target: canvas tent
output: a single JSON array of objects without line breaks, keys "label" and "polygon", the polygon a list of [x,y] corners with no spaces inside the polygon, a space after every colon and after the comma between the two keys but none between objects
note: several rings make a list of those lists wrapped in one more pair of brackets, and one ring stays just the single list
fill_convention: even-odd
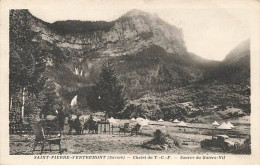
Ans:
[{"label": "canvas tent", "polygon": [[131,121],[135,121],[135,118],[132,118]]},{"label": "canvas tent", "polygon": [[149,125],[149,124],[146,119],[142,118],[137,118],[136,121],[139,125],[144,126],[145,125]]},{"label": "canvas tent", "polygon": [[215,120],[212,124],[212,125],[217,126],[221,125],[216,121]]},{"label": "canvas tent", "polygon": [[188,125],[184,122],[182,120],[179,124],[178,122],[178,126],[182,127],[186,127]]},{"label": "canvas tent", "polygon": [[223,122],[218,128],[219,129],[226,130],[230,130],[231,128],[227,123]]},{"label": "canvas tent", "polygon": [[177,119],[176,119],[172,122],[174,123],[178,123],[181,122]]},{"label": "canvas tent", "polygon": [[161,122],[164,120],[161,119],[157,121]]}]

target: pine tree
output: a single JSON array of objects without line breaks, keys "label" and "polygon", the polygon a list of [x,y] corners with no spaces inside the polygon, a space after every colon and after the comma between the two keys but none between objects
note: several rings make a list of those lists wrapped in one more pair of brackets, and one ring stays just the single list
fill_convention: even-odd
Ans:
[{"label": "pine tree", "polygon": [[124,87],[117,75],[114,68],[114,65],[111,60],[107,60],[107,61],[103,63],[99,77],[99,79],[94,88],[96,93],[95,95],[96,95],[98,102],[99,106],[99,110],[107,112],[106,113],[106,117],[118,117],[120,111],[125,107],[126,103],[126,99],[124,93]]},{"label": "pine tree", "polygon": [[17,12],[17,10],[10,10],[10,25],[9,32],[10,40],[9,44],[10,48],[9,76],[10,96],[10,101],[12,101],[12,95],[18,92],[22,93],[21,94],[22,100],[22,120],[24,116],[24,110],[26,98],[27,94],[38,94],[43,88],[46,79],[43,74],[45,70],[46,64],[46,58],[45,60],[46,51],[43,46],[40,42],[35,41],[35,32],[31,31],[30,27],[29,22],[31,16],[28,15],[28,11],[24,10]]}]

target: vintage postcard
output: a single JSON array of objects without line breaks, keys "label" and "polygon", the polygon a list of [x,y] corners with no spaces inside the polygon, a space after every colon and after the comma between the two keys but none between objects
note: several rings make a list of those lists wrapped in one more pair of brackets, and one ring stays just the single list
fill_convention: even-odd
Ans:
[{"label": "vintage postcard", "polygon": [[260,164],[260,67],[260,14],[259,1],[249,0],[191,0],[99,0],[95,1],[87,0],[72,1],[68,0],[0,0],[0,37],[1,71],[0,164]]}]

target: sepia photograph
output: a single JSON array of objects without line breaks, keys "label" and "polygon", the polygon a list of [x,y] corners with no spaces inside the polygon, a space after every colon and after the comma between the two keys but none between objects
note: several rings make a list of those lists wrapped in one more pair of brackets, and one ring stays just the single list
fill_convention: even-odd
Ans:
[{"label": "sepia photograph", "polygon": [[119,159],[124,156],[133,156],[132,159],[146,159],[150,155],[163,155],[169,159],[176,155],[181,159],[191,159],[190,155],[203,155],[203,159],[213,159],[206,157],[245,156],[252,156],[251,141],[252,132],[251,83],[252,79],[250,59],[252,51],[251,41],[252,33],[250,15],[247,8],[223,8],[219,6],[176,8],[173,4],[160,6],[149,5],[149,1],[137,1],[127,7],[124,3],[124,8],[107,6],[99,7],[100,3],[69,5],[57,7],[44,5],[38,8],[8,8],[9,35],[8,78],[9,91],[8,108],[9,127],[4,129],[9,130],[8,143],[8,155],[61,156],[77,155],[99,159],[106,155],[115,155],[113,159]]}]

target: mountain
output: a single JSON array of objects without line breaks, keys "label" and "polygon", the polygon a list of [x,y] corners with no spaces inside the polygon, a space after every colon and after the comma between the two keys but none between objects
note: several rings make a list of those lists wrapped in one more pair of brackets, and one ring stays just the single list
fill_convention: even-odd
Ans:
[{"label": "mountain", "polygon": [[[232,50],[230,52],[225,58],[223,61],[224,62],[228,64],[234,64],[240,62],[242,61],[240,60],[246,59],[244,58],[250,59],[250,40],[248,39],[244,41],[239,44]],[[248,65],[248,60],[247,63]]]},{"label": "mountain", "polygon": [[[182,30],[162,20],[156,15],[151,14],[138,10],[133,10],[128,12],[112,22],[98,21],[94,22],[73,20],[50,23],[45,22],[35,17],[27,10],[12,10],[12,15],[9,22],[15,23],[21,21],[28,23],[33,34],[35,34],[35,41],[39,42],[48,51],[47,68],[45,74],[48,79],[54,81],[59,94],[68,102],[76,95],[79,95],[79,100],[85,100],[86,96],[91,98],[91,88],[97,79],[100,71],[101,63],[111,58],[114,62],[116,71],[124,84],[127,97],[132,100],[137,100],[149,95],[154,95],[166,103],[165,107],[174,103],[182,103],[185,101],[192,101],[197,107],[208,106],[221,103],[213,95],[217,97],[224,97],[222,102],[226,102],[228,105],[233,104],[233,93],[242,96],[243,100],[247,100],[249,95],[243,96],[244,88],[236,85],[248,85],[250,80],[250,64],[249,41],[240,45],[230,52],[223,61],[215,61],[204,59],[197,55],[187,51],[183,38]],[[164,101],[165,94],[171,101]],[[224,95],[231,95],[228,99]]]},{"label": "mountain", "polygon": [[205,74],[205,78],[208,80],[215,80],[220,81],[226,83],[230,83],[241,84],[250,85],[250,40],[245,40],[239,44],[233,49],[227,55],[223,61],[219,65],[214,68],[212,68],[209,72]]},{"label": "mountain", "polygon": [[[209,60],[206,60],[192,53],[189,54],[189,59],[196,63],[196,67],[200,67],[200,69],[204,69],[203,73],[203,77],[194,82],[188,84],[188,85],[172,88],[170,90],[162,92],[152,92],[130,102],[122,112],[122,118],[130,118],[138,115],[150,118],[150,119],[157,120],[161,118],[164,120],[176,119],[177,118],[181,120],[192,121],[195,117],[198,122],[204,119],[211,119],[216,118],[225,120],[233,118],[237,119],[242,116],[251,114],[250,95],[250,41],[246,39],[229,52],[223,61],[217,62],[213,62]],[[226,114],[222,111],[231,111]]]},{"label": "mountain", "polygon": [[158,91],[164,91],[184,85],[186,85],[202,77],[203,73],[215,62],[204,59],[187,52],[184,42],[182,30],[174,26],[167,23],[155,15],[138,10],[133,10],[128,12],[112,22],[97,21],[97,22],[69,20],[71,21],[59,21],[52,23],[45,22],[35,17],[27,10],[15,10],[14,13],[18,16],[22,16],[26,15],[27,20],[31,26],[31,30],[36,33],[36,40],[43,42],[47,45],[53,45],[66,57],[66,61],[59,65],[48,69],[48,76],[53,79],[67,91],[74,91],[81,87],[88,86],[97,79],[101,62],[108,58],[115,60],[116,67],[121,79],[126,83],[128,95],[132,97],[143,95],[144,93]]},{"label": "mountain", "polygon": [[110,56],[110,57],[136,53],[154,44],[163,48],[168,52],[176,54],[183,54],[186,50],[184,44],[182,31],[176,27],[168,24],[156,16],[137,10],[134,10],[127,13],[116,20],[111,22],[104,22],[100,21],[96,22],[82,21],[59,21],[51,24],[42,22],[38,19],[33,22],[32,28],[34,32],[39,32],[42,39],[53,43],[57,43],[58,47],[65,48],[69,50],[76,50],[82,52],[82,54],[86,56],[95,54],[102,57]]}]

